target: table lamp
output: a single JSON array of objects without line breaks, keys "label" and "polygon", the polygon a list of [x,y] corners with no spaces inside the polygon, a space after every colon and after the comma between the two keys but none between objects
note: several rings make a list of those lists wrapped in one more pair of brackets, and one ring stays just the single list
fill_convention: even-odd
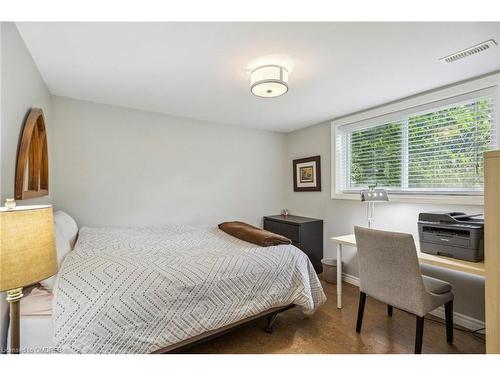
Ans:
[{"label": "table lamp", "polygon": [[386,190],[382,189],[375,189],[377,185],[369,185],[369,190],[361,190],[361,201],[368,203],[367,210],[367,214],[368,228],[372,227],[374,220],[374,216],[375,202],[380,202],[389,201],[389,199]]},{"label": "table lamp", "polygon": [[20,310],[20,301],[23,296],[22,288],[48,278],[57,272],[57,263],[52,206],[15,206],[11,200],[5,204],[9,207],[0,207],[0,291],[7,291],[7,300],[10,304],[10,323],[11,331],[10,352],[18,355],[20,348],[19,316]]}]

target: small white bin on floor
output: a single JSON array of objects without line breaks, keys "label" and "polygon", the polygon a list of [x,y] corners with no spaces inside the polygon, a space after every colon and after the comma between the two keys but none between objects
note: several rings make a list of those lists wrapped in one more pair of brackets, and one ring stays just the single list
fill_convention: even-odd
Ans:
[{"label": "small white bin on floor", "polygon": [[337,260],[333,258],[325,258],[321,260],[321,262],[323,266],[323,274],[322,272],[323,279],[329,283],[336,284],[337,272]]}]

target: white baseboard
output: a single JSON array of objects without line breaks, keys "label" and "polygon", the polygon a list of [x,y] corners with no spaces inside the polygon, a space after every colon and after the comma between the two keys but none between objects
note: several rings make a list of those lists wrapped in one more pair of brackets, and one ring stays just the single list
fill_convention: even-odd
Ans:
[{"label": "white baseboard", "polygon": [[[471,317],[460,313],[454,312],[453,316],[453,320],[454,324],[458,325],[471,330],[478,330],[485,327],[485,323],[484,322]],[[444,320],[445,314],[444,307],[442,306],[429,313]],[[484,333],[483,331],[479,333]]]},{"label": "white baseboard", "polygon": [[[476,330],[486,327],[484,322],[466,315],[460,313],[454,312],[453,316],[454,324],[458,325],[471,330]],[[343,280],[345,282],[359,287],[360,283],[359,278],[355,276],[343,273]],[[444,307],[442,306],[430,312],[431,315],[444,319],[445,317]]]},{"label": "white baseboard", "polygon": [[360,282],[359,278],[349,274],[343,273],[342,275],[343,281],[347,282],[348,283],[359,287],[360,283]]}]

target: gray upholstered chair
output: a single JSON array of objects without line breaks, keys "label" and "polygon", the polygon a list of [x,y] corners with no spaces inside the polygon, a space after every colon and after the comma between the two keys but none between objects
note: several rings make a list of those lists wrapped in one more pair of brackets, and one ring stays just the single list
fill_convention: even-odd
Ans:
[{"label": "gray upholstered chair", "polygon": [[365,303],[367,295],[376,299],[388,305],[388,315],[392,316],[393,307],[397,308],[416,315],[415,353],[421,353],[424,323],[424,316],[429,312],[444,304],[445,308],[447,341],[452,344],[453,338],[453,302],[454,296],[451,284],[437,279],[421,275],[415,244],[411,234],[398,233],[355,227],[355,234],[358,252],[360,285],[360,294],[356,332],[360,333]]}]

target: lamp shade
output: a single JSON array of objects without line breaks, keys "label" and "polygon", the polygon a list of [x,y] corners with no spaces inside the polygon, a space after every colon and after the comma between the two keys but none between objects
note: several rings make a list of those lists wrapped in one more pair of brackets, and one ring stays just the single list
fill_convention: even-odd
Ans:
[{"label": "lamp shade", "polygon": [[10,210],[0,206],[0,291],[6,291],[26,286],[48,278],[57,272],[57,263],[52,206],[19,206]]},{"label": "lamp shade", "polygon": [[281,66],[277,65],[264,65],[256,68],[251,72],[251,90],[254,95],[261,97],[276,97],[285,94],[288,90],[288,70]]},{"label": "lamp shade", "polygon": [[389,201],[388,194],[387,196],[387,191],[383,189],[371,189],[367,190],[363,190],[360,192],[361,196],[361,201],[372,202],[380,202]]}]

